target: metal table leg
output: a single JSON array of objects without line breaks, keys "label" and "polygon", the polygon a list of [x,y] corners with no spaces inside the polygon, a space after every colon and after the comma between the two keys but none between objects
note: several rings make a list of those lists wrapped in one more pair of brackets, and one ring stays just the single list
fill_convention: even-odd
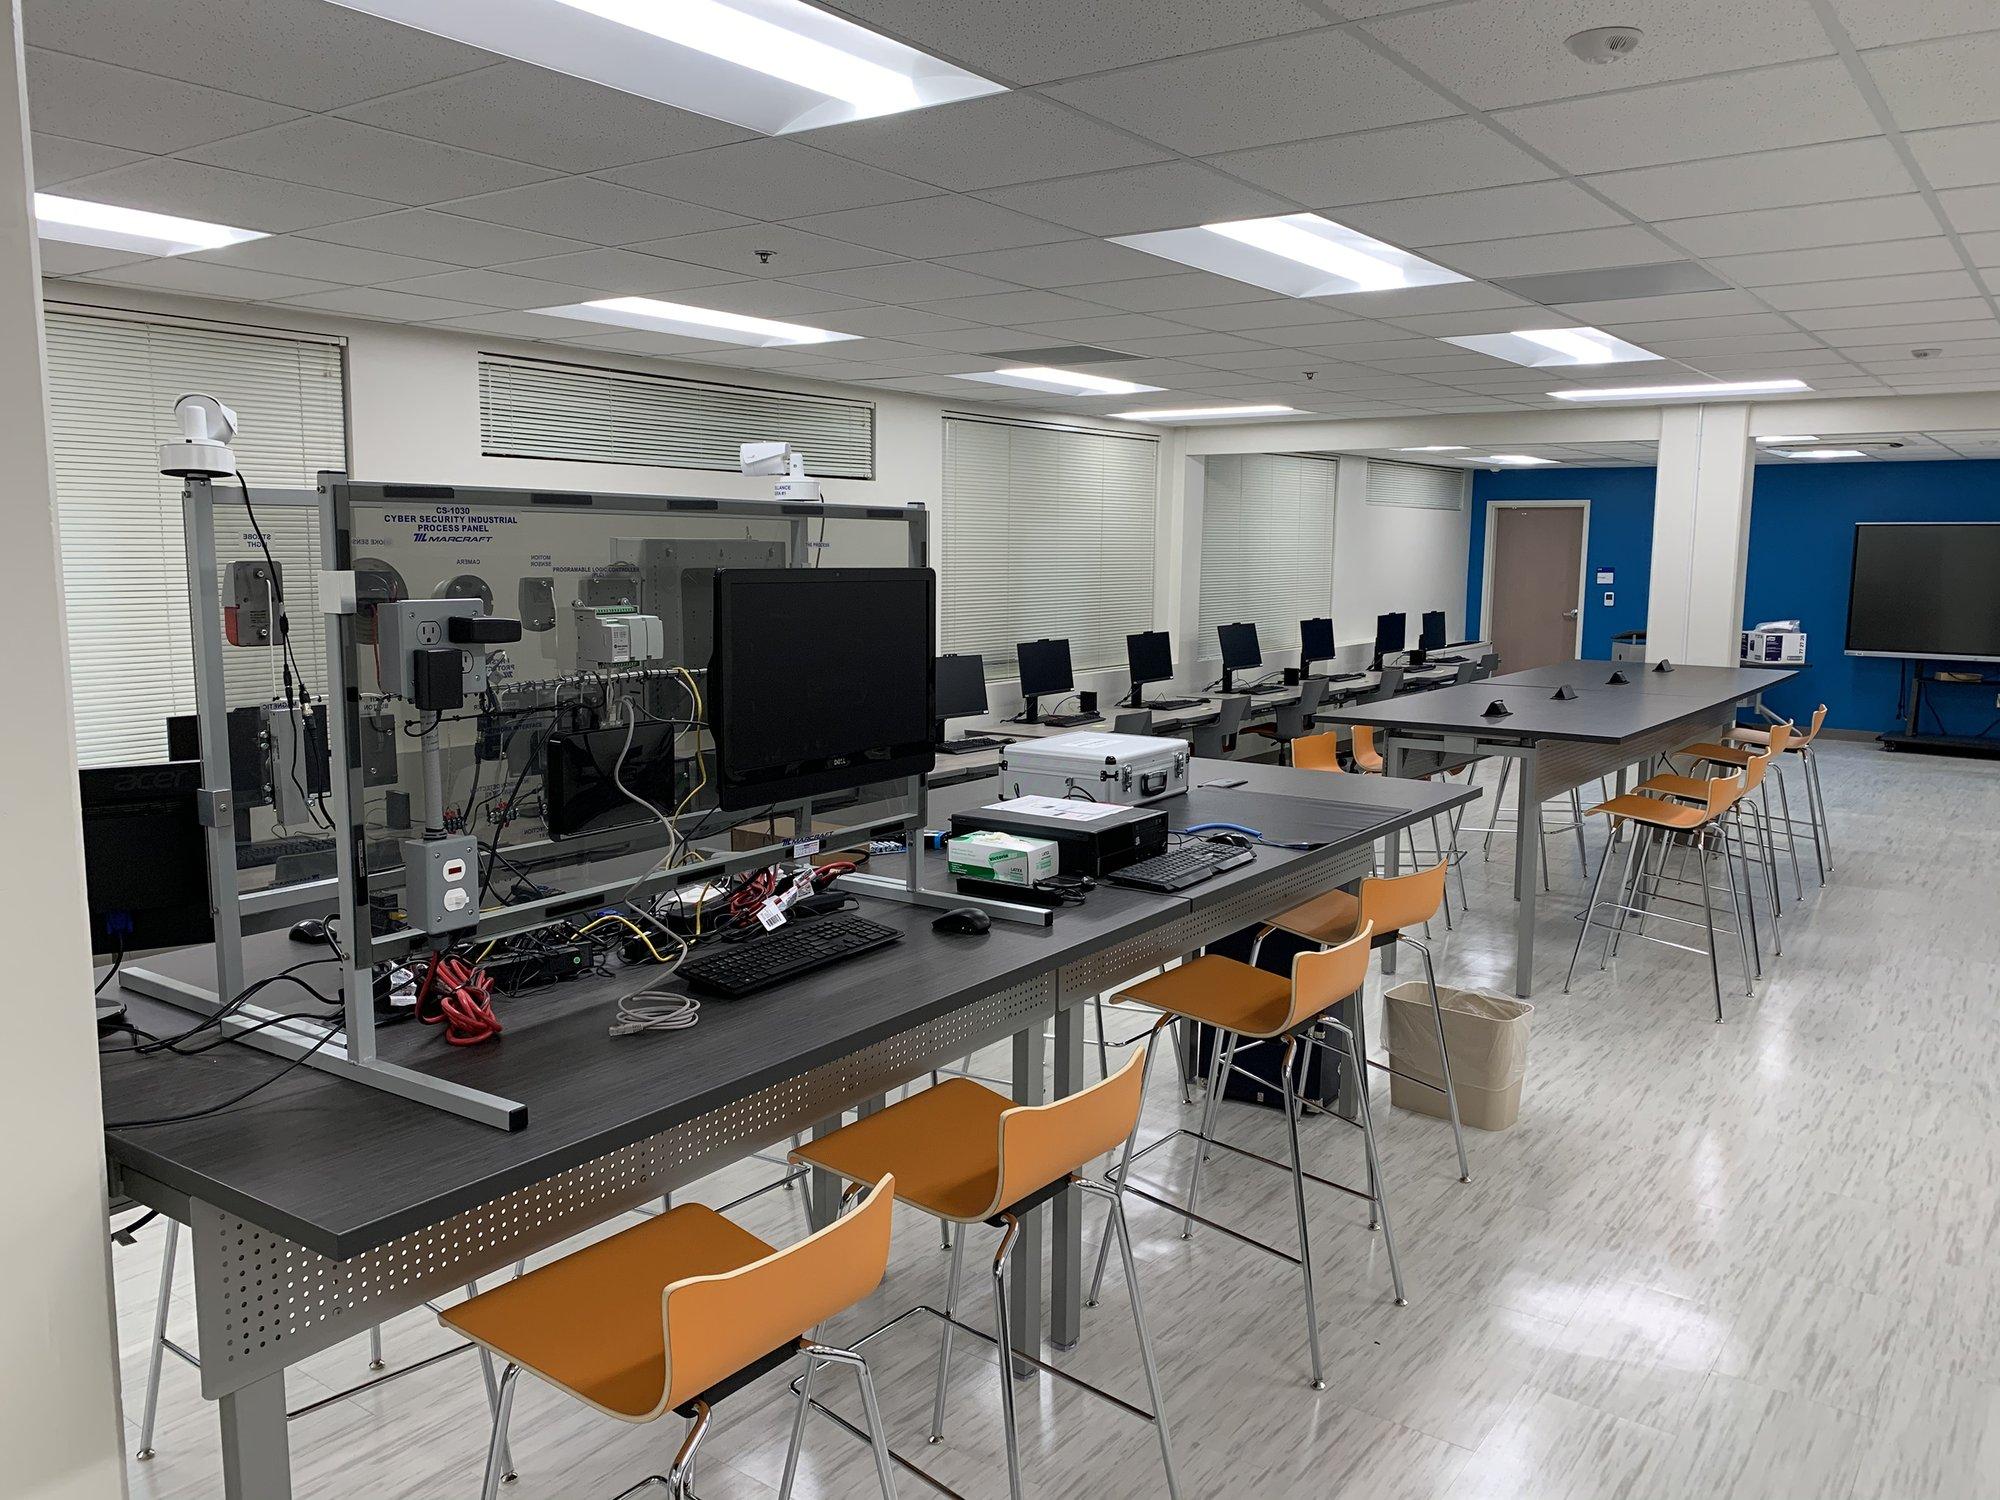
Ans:
[{"label": "metal table leg", "polygon": [[[1052,1203],[1051,1304],[1049,1338],[1056,1349],[1070,1349],[1079,1340],[1082,1297],[1082,1189],[1073,1185]],[[1079,1004],[1060,1009],[1056,1016],[1053,1091],[1056,1098],[1069,1096],[1084,1085],[1084,1007]]]},{"label": "metal table leg", "polygon": [[[1042,1253],[1047,1213],[1039,1207],[1023,1216],[1011,1255],[1008,1294],[1013,1347],[1030,1356],[1041,1357]],[[1040,1104],[1046,1101],[1044,1022],[1038,1018],[1032,1025],[1016,1032],[1013,1038],[1013,1097],[1018,1104]],[[1034,1374],[1034,1366],[1015,1362],[1016,1377],[1026,1378]]]},{"label": "metal table leg", "polygon": [[[811,1224],[822,1229],[838,1219],[843,1183],[833,1174],[815,1166],[809,1176],[808,1213]],[[816,1141],[841,1128],[843,1119],[837,1115],[816,1123],[811,1130],[812,1139]]]},{"label": "metal table leg", "polygon": [[[1392,734],[1384,734],[1382,746],[1385,778],[1401,778],[1405,763],[1405,751],[1400,741]],[[1385,874],[1392,878],[1399,874],[1402,834],[1398,832],[1390,835],[1385,841]],[[1384,978],[1396,974],[1396,947],[1392,944],[1383,948],[1378,956]]]},{"label": "metal table leg", "polygon": [[1533,747],[1525,747],[1519,757],[1516,877],[1517,915],[1516,994],[1524,999],[1532,994],[1534,945],[1537,900],[1540,888],[1539,860],[1541,839],[1540,819],[1541,807],[1537,755]]},{"label": "metal table leg", "polygon": [[225,1500],[288,1500],[292,1494],[289,1455],[284,1375],[281,1369],[218,1399]]}]

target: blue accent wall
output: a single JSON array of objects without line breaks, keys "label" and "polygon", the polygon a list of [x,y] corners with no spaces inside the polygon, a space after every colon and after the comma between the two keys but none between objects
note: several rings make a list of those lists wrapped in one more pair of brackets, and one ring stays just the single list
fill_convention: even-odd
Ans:
[{"label": "blue accent wall", "polygon": [[[1476,471],[1473,479],[1467,607],[1468,634],[1481,630],[1487,507],[1493,500],[1586,499],[1591,502],[1586,561],[1586,600],[1583,618],[1583,656],[1601,659],[1610,657],[1614,633],[1645,628],[1648,606],[1655,472],[1649,468],[1557,468],[1529,471]],[[1611,586],[1594,583],[1599,568],[1610,568],[1615,576]],[[1601,600],[1607,589],[1614,594],[1615,604],[1607,609]]]},{"label": "blue accent wall", "polygon": [[[1904,662],[1844,655],[1854,524],[1864,521],[2000,521],[2000,461],[1766,463],[1756,468],[1743,624],[1797,617],[1808,634],[1810,669],[1768,698],[1772,711],[1805,720],[1823,700],[1832,727],[1871,732],[1899,727]],[[1613,633],[1646,627],[1655,476],[1653,469],[1563,469],[1476,473],[1473,486],[1467,615],[1475,630],[1480,619],[1487,507],[1493,500],[1587,498],[1592,502],[1588,566],[1615,568],[1615,607],[1602,607],[1603,586],[1589,585],[1585,617],[1584,655],[1608,658]],[[1994,688],[1946,686],[1930,693],[1947,733],[1975,734],[1995,718]]]}]

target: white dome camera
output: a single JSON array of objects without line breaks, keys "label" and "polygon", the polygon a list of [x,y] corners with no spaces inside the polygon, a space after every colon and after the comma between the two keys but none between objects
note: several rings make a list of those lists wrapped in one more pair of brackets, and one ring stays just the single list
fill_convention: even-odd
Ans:
[{"label": "white dome camera", "polygon": [[237,475],[237,462],[229,445],[237,431],[237,412],[211,395],[187,392],[178,398],[173,412],[182,437],[159,446],[159,467],[164,474],[177,477],[225,478]]}]

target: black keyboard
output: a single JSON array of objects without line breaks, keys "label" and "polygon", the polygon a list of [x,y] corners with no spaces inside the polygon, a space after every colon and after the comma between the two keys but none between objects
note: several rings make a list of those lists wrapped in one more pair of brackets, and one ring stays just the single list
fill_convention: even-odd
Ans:
[{"label": "black keyboard", "polygon": [[1002,747],[1011,742],[1006,737],[969,735],[955,740],[944,741],[935,747],[940,754],[955,755],[968,754]]},{"label": "black keyboard", "polygon": [[1281,683],[1255,685],[1246,690],[1249,695],[1254,697],[1280,694],[1294,690]]},{"label": "black keyboard", "polygon": [[1469,658],[1457,655],[1434,655],[1427,658],[1427,665],[1452,665],[1465,663]]},{"label": "black keyboard", "polygon": [[1340,683],[1365,680],[1367,673],[1356,672],[1330,675],[1322,679],[1329,683]]},{"label": "black keyboard", "polygon": [[1146,708],[1158,711],[1173,711],[1206,706],[1209,700],[1205,698],[1174,698],[1158,699],[1144,705]]},{"label": "black keyboard", "polygon": [[240,868],[260,868],[269,866],[284,858],[334,853],[334,841],[324,837],[297,836],[266,839],[239,846],[236,860]]},{"label": "black keyboard", "polygon": [[1105,877],[1110,883],[1161,892],[1175,892],[1203,882],[1225,871],[1251,862],[1256,858],[1255,849],[1236,845],[1188,841],[1161,854],[1114,871]]},{"label": "black keyboard", "polygon": [[900,931],[852,915],[831,915],[792,923],[771,932],[691,958],[677,970],[691,988],[729,998],[743,997],[901,940]]},{"label": "black keyboard", "polygon": [[1102,722],[1102,715],[1095,713],[1078,713],[1074,714],[1048,714],[1040,716],[1039,723],[1056,727],[1073,727]]}]

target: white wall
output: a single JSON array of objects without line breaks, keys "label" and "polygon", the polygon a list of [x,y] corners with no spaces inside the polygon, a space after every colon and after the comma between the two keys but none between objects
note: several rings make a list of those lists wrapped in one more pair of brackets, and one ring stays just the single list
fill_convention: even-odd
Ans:
[{"label": "white wall", "polygon": [[7,956],[7,984],[0,1008],[0,1287],[0,1457],[6,1494],[29,1500],[99,1500],[124,1493],[105,1201],[105,1172],[84,896],[77,782],[67,734],[51,730],[70,721],[68,676],[45,389],[17,3],[7,9],[7,48],[0,74],[0,429],[8,454],[8,502],[0,507],[0,630],[10,645],[0,664],[6,699],[21,707],[0,729],[8,857],[0,865],[0,946]]}]

